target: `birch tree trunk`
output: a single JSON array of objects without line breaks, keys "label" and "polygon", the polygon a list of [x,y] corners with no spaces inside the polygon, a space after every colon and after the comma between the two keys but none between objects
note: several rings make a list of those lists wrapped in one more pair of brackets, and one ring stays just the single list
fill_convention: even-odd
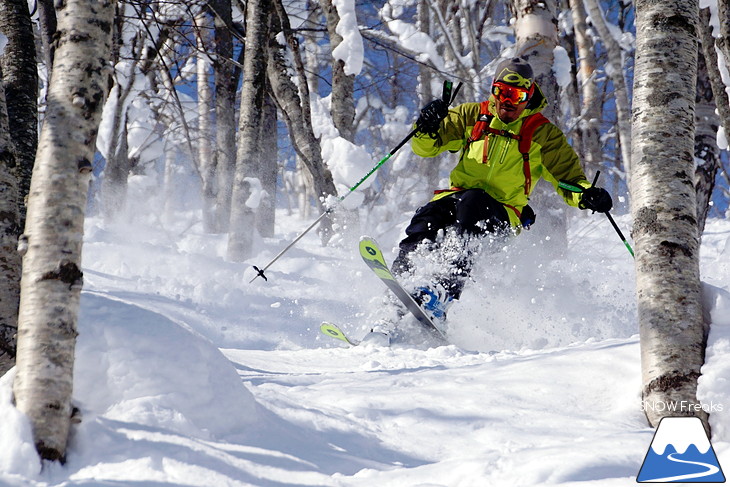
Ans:
[{"label": "birch tree trunk", "polygon": [[82,285],[81,256],[84,216],[96,137],[111,67],[109,63],[114,9],[114,0],[67,0],[58,6],[58,35],[52,82],[49,88],[47,110],[34,169],[28,204],[27,222],[24,239],[28,248],[23,258],[17,356],[17,373],[14,384],[16,405],[31,421],[35,445],[42,459],[64,460],[70,427],[73,363],[80,292]]},{"label": "birch tree trunk", "polygon": [[[708,8],[700,10],[700,27],[702,47],[715,104],[720,118],[720,122],[725,129],[726,135],[730,135],[730,97],[722,80],[722,76],[719,65],[719,56],[723,55],[718,47],[723,41],[722,36],[716,40],[713,36],[712,29],[710,25],[710,12]],[[730,6],[729,4],[725,10],[726,18],[721,17],[721,31],[725,30],[728,37],[727,42],[728,51],[725,60],[725,65],[730,67],[730,21],[730,17],[726,17],[730,12]],[[722,0],[720,3],[730,4],[729,0]]]},{"label": "birch tree trunk", "polygon": [[644,410],[651,425],[656,426],[665,415],[696,415],[707,421],[706,413],[681,407],[687,404],[697,405],[696,388],[704,358],[706,332],[701,309],[696,199],[693,184],[694,160],[694,114],[698,44],[698,0],[669,0],[659,3],[649,0],[636,0],[636,54],[634,90],[631,192],[632,196],[633,234],[635,243],[638,314],[640,331]]},{"label": "birch tree trunk", "polygon": [[[695,119],[696,128],[695,137],[695,157],[696,165],[693,177],[697,201],[697,216],[698,234],[701,239],[709,209],[715,182],[716,175],[721,166],[720,150],[717,144],[717,133],[720,125],[718,116],[716,112],[715,98],[711,84],[709,70],[705,58],[702,53],[698,58],[697,94],[696,98]],[[707,39],[702,38],[702,42],[712,41],[710,53],[715,56],[713,38]]]},{"label": "birch tree trunk", "polygon": [[[132,66],[127,73],[120,75],[115,72],[113,76],[113,86],[108,96],[110,103],[113,107],[112,122],[108,137],[105,157],[106,161],[102,178],[101,205],[104,218],[109,221],[115,220],[125,210],[129,174],[132,167],[132,162],[129,157],[128,132],[127,128],[128,122],[127,112],[137,73],[136,67]],[[121,52],[123,40],[124,18],[121,14],[114,17],[114,31],[112,47],[112,64],[116,65],[121,58]],[[135,57],[141,57],[142,48],[139,36],[131,37],[131,52],[137,54]]]},{"label": "birch tree trunk", "polygon": [[[346,73],[345,61],[333,57],[332,70],[332,84],[331,113],[334,124],[342,137],[349,141],[354,142],[354,129],[355,107],[353,96],[355,75]],[[343,38],[337,31],[337,27],[340,22],[340,15],[332,0],[320,0],[320,5],[325,15],[332,53],[342,43]]]},{"label": "birch tree trunk", "polygon": [[[700,9],[700,26],[702,49],[707,76],[711,91],[706,95],[710,98],[704,117],[722,125],[726,134],[730,134],[730,101],[721,74],[717,57],[722,55],[716,48],[716,43],[710,24],[710,8]],[[706,134],[706,150],[699,148],[696,155],[705,162],[697,165],[695,172],[695,187],[697,194],[698,227],[700,236],[703,232],[715,183],[715,178],[721,166],[720,152],[716,142],[716,136],[717,126],[713,130],[710,124],[704,124],[711,132]]]},{"label": "birch tree trunk", "polygon": [[261,115],[260,134],[259,139],[260,145],[259,149],[260,163],[259,171],[262,188],[264,192],[257,215],[256,226],[260,234],[264,237],[273,237],[275,226],[275,207],[277,187],[278,164],[277,108],[269,93],[265,93],[264,97]]},{"label": "birch tree trunk", "polygon": [[548,100],[548,105],[542,112],[548,119],[557,124],[559,120],[559,91],[553,71],[554,57],[554,50],[558,43],[557,15],[558,11],[556,0],[512,0],[512,6],[515,19],[514,25],[518,55],[526,58],[532,67],[538,84]]},{"label": "birch tree trunk", "polygon": [[212,92],[209,80],[211,63],[207,53],[212,44],[209,32],[212,23],[207,12],[203,9],[196,17],[196,33],[197,51],[196,58],[198,107],[198,155],[202,184],[202,206],[203,224],[206,232],[214,233],[216,219],[215,215],[216,187],[215,181],[216,167],[213,151],[212,136]]},{"label": "birch tree trunk", "polygon": [[9,122],[6,107],[4,90],[0,71],[0,282],[0,350],[0,376],[4,375],[14,364],[16,352],[16,339],[21,267],[20,256],[17,250],[19,230],[18,224],[19,220],[18,183],[12,169],[15,164],[8,126]]},{"label": "birch tree trunk", "polygon": [[9,123],[10,137],[13,142],[15,165],[14,171],[18,181],[20,193],[20,220],[21,229],[24,224],[26,209],[23,203],[29,191],[32,171],[38,142],[37,126],[38,122],[37,110],[38,82],[34,35],[27,0],[5,0],[0,2],[0,27],[8,39],[8,43],[0,60],[0,68],[2,69]]},{"label": "birch tree trunk", "polygon": [[614,86],[614,98],[617,112],[619,141],[624,168],[628,174],[630,173],[631,159],[631,106],[624,76],[622,49],[611,33],[607,25],[601,8],[597,0],[585,0],[586,9],[606,49],[608,60],[608,65],[606,71]]},{"label": "birch tree trunk", "polygon": [[[287,125],[294,150],[303,163],[310,175],[318,209],[321,213],[325,211],[322,199],[329,195],[337,195],[331,172],[325,165],[321,155],[321,149],[319,141],[314,134],[312,127],[308,101],[300,98],[297,87],[288,75],[289,67],[285,58],[284,47],[278,43],[275,37],[271,36],[268,43],[267,74],[277,105]],[[331,221],[325,217],[320,224],[319,230],[322,241],[327,242],[331,235]],[[300,79],[300,84],[307,82]]]},{"label": "birch tree trunk", "polygon": [[233,27],[232,22],[232,8],[230,0],[212,0],[209,4],[215,15],[214,21],[215,33],[215,57],[213,65],[215,84],[216,143],[215,158],[217,204],[215,225],[213,231],[222,233],[227,230],[230,217],[230,201],[232,189],[232,175],[235,169],[236,159],[236,115],[235,110],[237,78],[232,60],[234,53],[231,31]]},{"label": "birch tree trunk", "polygon": [[730,67],[730,0],[717,0],[718,8],[718,12],[720,31],[717,43],[719,49],[723,55],[725,60],[725,65]]},{"label": "birch tree trunk", "polygon": [[37,0],[39,18],[41,43],[43,48],[43,57],[48,73],[48,78],[50,81],[55,50],[53,42],[53,37],[56,31],[57,25],[55,9],[53,4],[53,0]]},{"label": "birch tree trunk", "polygon": [[244,60],[244,76],[241,94],[238,151],[232,190],[230,223],[227,253],[228,260],[236,262],[244,261],[251,256],[255,226],[255,207],[250,205],[250,198],[256,185],[260,186],[258,169],[260,150],[260,126],[266,82],[266,49],[269,20],[271,13],[270,3],[265,0],[249,0],[247,4],[246,19],[246,36]]},{"label": "birch tree trunk", "polygon": [[581,148],[580,152],[584,162],[584,169],[593,172],[599,169],[602,158],[602,152],[600,140],[601,101],[595,81],[595,73],[597,64],[594,52],[595,46],[592,39],[588,34],[586,22],[587,14],[582,0],[571,0],[570,3],[577,49],[579,56],[577,74],[578,87],[582,96],[582,104],[578,131]]}]

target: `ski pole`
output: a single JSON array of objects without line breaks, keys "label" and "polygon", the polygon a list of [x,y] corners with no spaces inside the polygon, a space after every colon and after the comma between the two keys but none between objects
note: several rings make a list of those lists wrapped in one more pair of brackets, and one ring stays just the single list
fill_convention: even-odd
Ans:
[{"label": "ski pole", "polygon": [[[627,249],[633,258],[635,258],[634,252],[630,244],[617,225],[611,214],[607,211],[605,214],[609,221]],[[582,193],[585,189],[581,187],[564,181],[559,181],[558,186],[563,189],[573,192],[578,193]],[[600,174],[600,170],[596,172],[592,186],[595,186],[596,183]]]},{"label": "ski pole", "polygon": [[[269,262],[266,266],[261,269],[254,265],[253,267],[257,273],[249,282],[250,285],[259,276],[268,281],[265,273],[275,262],[291,248],[329,214],[348,196],[356,190],[360,186],[374,173],[382,166],[418,132],[418,127],[414,129],[402,140],[365,175],[343,195],[339,197],[335,203],[328,208],[308,227],[301,233],[287,246]],[[453,85],[451,81],[446,80],[443,85],[442,100],[447,103],[447,106],[451,104],[460,90],[462,83],[460,82],[456,89],[452,92]]]},{"label": "ski pole", "polygon": [[253,268],[258,272],[249,282],[249,284],[260,276],[265,280],[269,280],[264,273],[282,256],[328,215],[334,211],[335,207],[353,192],[388,160],[406,143],[415,135],[418,129],[414,129],[393,149],[382,159],[362,178],[343,195],[339,197],[335,204],[329,207],[309,226],[267,264],[264,268],[260,269],[254,265]]}]

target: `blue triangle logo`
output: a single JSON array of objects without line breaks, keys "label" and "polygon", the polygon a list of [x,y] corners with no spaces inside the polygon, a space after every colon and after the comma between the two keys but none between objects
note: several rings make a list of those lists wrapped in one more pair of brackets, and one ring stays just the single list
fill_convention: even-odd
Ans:
[{"label": "blue triangle logo", "polygon": [[666,483],[676,482],[691,483],[724,483],[726,479],[720,466],[716,455],[700,419],[696,417],[665,417],[660,421],[637,478],[637,482]]}]

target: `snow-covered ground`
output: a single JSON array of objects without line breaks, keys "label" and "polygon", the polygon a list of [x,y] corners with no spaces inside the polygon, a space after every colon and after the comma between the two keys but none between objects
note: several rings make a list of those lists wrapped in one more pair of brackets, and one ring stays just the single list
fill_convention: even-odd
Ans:
[{"label": "snow-covered ground", "polygon": [[[66,465],[39,463],[26,419],[11,406],[12,371],[0,380],[0,485],[19,486],[515,486],[632,486],[653,436],[640,408],[640,370],[632,260],[603,216],[579,214],[571,222],[567,252],[558,257],[537,229],[522,234],[503,251],[483,257],[475,271],[475,279],[451,312],[452,346],[349,347],[318,332],[322,320],[337,322],[349,335],[360,339],[375,315],[385,288],[365,267],[356,252],[359,233],[375,233],[391,260],[401,226],[378,234],[372,221],[337,239],[337,246],[322,248],[313,231],[267,272],[268,281],[254,280],[251,265],[263,266],[310,222],[280,213],[276,237],[257,242],[257,256],[244,264],[225,263],[225,237],[205,235],[185,214],[167,225],[138,214],[133,223],[106,225],[94,218],[88,220],[84,253],[85,282],[79,326],[74,397],[84,416],[73,432]],[[701,402],[712,406],[713,445],[727,476],[730,471],[730,220],[709,221],[702,248],[702,271],[715,321],[699,391]],[[628,236],[629,217],[617,219]]]}]

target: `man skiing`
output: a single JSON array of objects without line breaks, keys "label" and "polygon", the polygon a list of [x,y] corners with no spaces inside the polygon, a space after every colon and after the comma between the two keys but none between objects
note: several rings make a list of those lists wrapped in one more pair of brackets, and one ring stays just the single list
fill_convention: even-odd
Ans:
[{"label": "man skiing", "polygon": [[[528,204],[529,195],[540,177],[552,183],[569,206],[607,213],[612,207],[612,199],[605,189],[593,187],[584,174],[577,155],[560,129],[539,114],[547,104],[547,100],[535,82],[532,67],[522,58],[511,58],[499,64],[491,88],[491,95],[487,101],[480,103],[464,103],[450,110],[444,100],[435,100],[423,108],[415,126],[418,131],[412,141],[412,151],[421,157],[433,157],[445,151],[460,152],[460,158],[450,174],[450,187],[436,191],[432,200],[417,210],[405,231],[407,236],[399,243],[400,252],[393,265],[393,274],[414,284],[413,296],[437,323],[445,321],[446,311],[453,300],[458,299],[482,243],[489,236],[497,238],[530,226],[537,218]],[[445,257],[446,265],[440,272],[423,275],[419,269],[420,257],[435,253]],[[582,193],[571,192],[558,187],[559,180],[584,189]]]}]

